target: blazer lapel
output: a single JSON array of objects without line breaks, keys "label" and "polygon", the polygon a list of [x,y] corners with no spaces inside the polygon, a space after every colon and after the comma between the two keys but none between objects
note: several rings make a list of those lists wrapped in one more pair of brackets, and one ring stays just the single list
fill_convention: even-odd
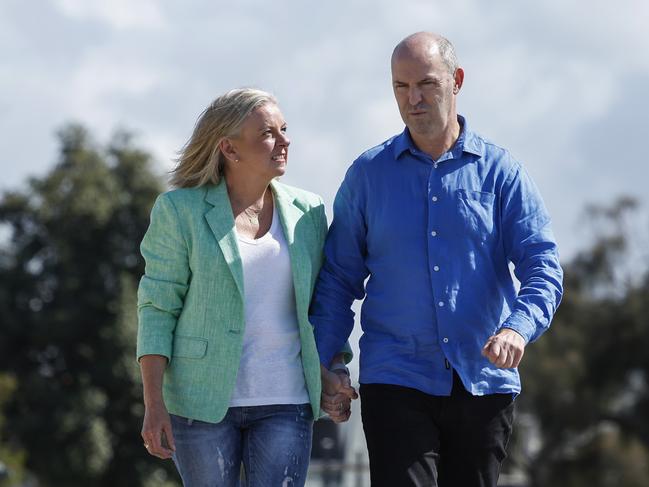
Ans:
[{"label": "blazer lapel", "polygon": [[298,317],[307,315],[310,298],[310,281],[311,279],[309,261],[309,256],[302,239],[299,234],[298,223],[305,213],[294,204],[294,198],[286,193],[279,183],[273,181],[271,185],[275,198],[276,207],[278,211],[288,246],[290,260],[293,279]]},{"label": "blazer lapel", "polygon": [[209,187],[206,194],[205,199],[213,208],[209,209],[205,214],[205,218],[217,241],[235,282],[242,299],[244,298],[243,283],[243,271],[241,259],[238,247],[238,242],[235,230],[235,225],[230,202],[228,196],[226,183],[223,179],[218,185]]}]

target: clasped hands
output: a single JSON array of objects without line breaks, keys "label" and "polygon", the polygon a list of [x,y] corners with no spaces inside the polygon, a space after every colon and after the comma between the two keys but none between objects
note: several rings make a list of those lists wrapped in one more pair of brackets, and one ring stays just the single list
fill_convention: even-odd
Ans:
[{"label": "clasped hands", "polygon": [[347,421],[351,414],[351,401],[358,398],[357,392],[351,385],[350,377],[343,370],[331,371],[321,365],[322,388],[321,403],[322,410],[326,412],[335,423],[341,423]]}]

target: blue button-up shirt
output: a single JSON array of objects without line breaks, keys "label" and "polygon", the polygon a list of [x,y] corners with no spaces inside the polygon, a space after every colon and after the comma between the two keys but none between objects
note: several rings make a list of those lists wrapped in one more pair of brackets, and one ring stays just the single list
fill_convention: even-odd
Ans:
[{"label": "blue button-up shirt", "polygon": [[[548,214],[538,190],[522,166],[508,152],[470,131],[464,118],[458,117],[462,130],[454,146],[436,161],[416,147],[407,130],[362,154],[349,169],[335,199],[333,220],[325,246],[325,261],[317,282],[310,315],[322,364],[329,364],[333,356],[341,349],[353,329],[354,317],[350,307],[354,300],[365,298],[361,311],[360,382],[393,384],[414,388],[432,395],[450,395],[454,368],[468,391],[475,395],[520,392],[520,380],[517,369],[497,369],[480,353],[487,339],[503,326],[517,331],[528,342],[535,340],[548,328],[562,295],[562,272]],[[511,274],[509,263],[521,284],[517,293]]]}]

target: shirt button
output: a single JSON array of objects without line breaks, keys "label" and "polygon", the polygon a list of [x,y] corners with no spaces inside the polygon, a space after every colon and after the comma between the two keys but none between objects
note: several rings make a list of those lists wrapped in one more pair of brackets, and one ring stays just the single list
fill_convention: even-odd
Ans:
[{"label": "shirt button", "polygon": [[433,267],[433,270],[437,272],[440,269],[439,266],[437,266],[437,265]]},{"label": "shirt button", "polygon": [[449,341],[450,340],[446,337],[444,337],[443,340],[444,343],[448,343]]},{"label": "shirt button", "polygon": [[438,304],[439,307],[444,307],[444,303],[443,301],[439,301]]},{"label": "shirt button", "polygon": [[438,168],[438,163],[434,163],[434,167],[435,169]]},{"label": "shirt button", "polygon": [[437,236],[437,232],[436,231],[432,231],[431,234],[433,237]]},{"label": "shirt button", "polygon": [[433,196],[432,199],[433,202],[436,202],[438,200],[437,196]]}]

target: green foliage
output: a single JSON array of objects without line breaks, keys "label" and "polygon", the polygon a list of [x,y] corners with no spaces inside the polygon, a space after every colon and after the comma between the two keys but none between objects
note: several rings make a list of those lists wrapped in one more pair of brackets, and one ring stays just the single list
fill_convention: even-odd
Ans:
[{"label": "green foliage", "polygon": [[[519,412],[530,414],[537,421],[540,449],[523,459],[533,486],[592,487],[631,487],[647,485],[649,474],[649,316],[649,279],[637,279],[644,271],[635,258],[629,263],[627,222],[632,219],[636,205],[632,200],[622,199],[609,208],[590,209],[590,216],[601,230],[594,237],[590,246],[565,267],[565,296],[550,330],[542,339],[528,347],[522,365],[524,391],[519,400]],[[635,276],[620,275],[620,269],[633,269]]]},{"label": "green foliage", "polygon": [[137,283],[144,269],[138,246],[147,227],[150,208],[163,186],[150,169],[150,155],[134,147],[129,134],[119,133],[104,147],[97,146],[83,127],[71,124],[60,131],[60,159],[49,175],[29,181],[26,191],[6,192],[0,200],[0,225],[10,237],[0,244],[0,314],[3,323],[0,344],[0,371],[18,378],[3,408],[2,444],[14,445],[25,453],[25,466],[46,486],[142,486],[153,476],[174,478],[172,465],[148,456],[139,436],[143,411],[139,375],[135,357],[136,317],[135,308]]},{"label": "green foliage", "polygon": [[[25,452],[14,445],[4,445],[0,443],[0,487],[11,487],[19,485],[25,480],[24,464],[25,458]],[[12,395],[17,386],[17,380],[13,375],[0,373],[0,431],[6,423],[6,419],[1,413],[3,407]]]}]

